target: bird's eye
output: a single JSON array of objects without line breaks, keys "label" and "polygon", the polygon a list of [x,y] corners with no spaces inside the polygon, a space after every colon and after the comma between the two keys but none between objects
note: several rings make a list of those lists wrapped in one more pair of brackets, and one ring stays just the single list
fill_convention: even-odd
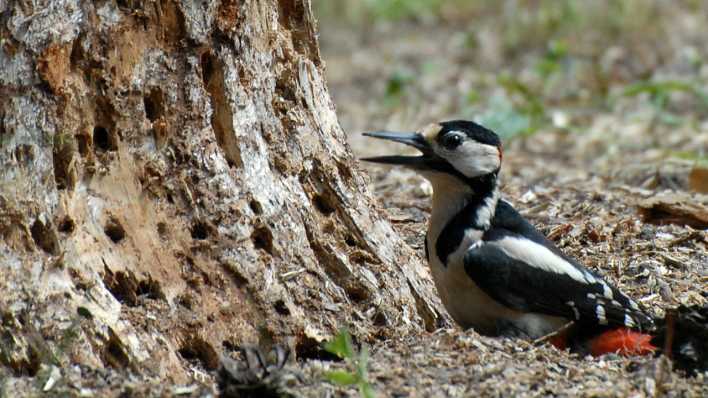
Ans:
[{"label": "bird's eye", "polygon": [[443,137],[441,142],[442,146],[449,150],[455,149],[457,147],[462,143],[462,137],[458,134],[448,134]]}]

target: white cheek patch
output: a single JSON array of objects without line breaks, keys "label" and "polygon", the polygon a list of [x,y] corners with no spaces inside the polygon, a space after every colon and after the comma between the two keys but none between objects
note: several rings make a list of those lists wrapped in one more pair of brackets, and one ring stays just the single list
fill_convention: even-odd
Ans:
[{"label": "white cheek patch", "polygon": [[438,147],[436,149],[439,155],[447,160],[456,169],[468,177],[475,177],[496,171],[500,166],[500,156],[499,150],[496,146],[484,144],[469,140],[464,143],[453,151],[448,151]]}]

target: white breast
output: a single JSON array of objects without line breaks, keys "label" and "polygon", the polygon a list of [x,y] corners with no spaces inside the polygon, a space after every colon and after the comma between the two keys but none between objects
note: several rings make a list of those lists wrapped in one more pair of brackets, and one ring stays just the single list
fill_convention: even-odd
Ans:
[{"label": "white breast", "polygon": [[445,267],[440,261],[435,250],[435,241],[428,237],[429,257],[430,255],[429,265],[438,292],[445,307],[455,321],[464,328],[472,328],[483,334],[497,334],[497,319],[501,317],[512,318],[518,315],[516,312],[503,306],[484,293],[469,277],[465,272],[461,253],[456,252],[451,255],[449,261],[449,266]]},{"label": "white breast", "polygon": [[464,270],[464,255],[471,246],[481,244],[482,231],[471,229],[467,230],[462,243],[457,250],[449,255],[447,268],[439,259],[436,249],[436,243],[445,226],[466,204],[464,197],[465,192],[449,189],[456,185],[438,184],[434,187],[433,208],[426,237],[431,272],[438,292],[445,307],[455,321],[464,328],[473,328],[480,333],[490,335],[498,334],[499,320],[506,324],[511,323],[532,338],[540,337],[561,327],[566,323],[566,319],[531,313],[523,313],[507,307],[494,300],[477,286]]}]

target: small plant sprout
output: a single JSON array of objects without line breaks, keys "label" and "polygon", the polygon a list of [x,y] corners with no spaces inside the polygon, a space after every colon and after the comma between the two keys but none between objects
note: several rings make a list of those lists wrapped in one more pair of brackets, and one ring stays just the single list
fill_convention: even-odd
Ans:
[{"label": "small plant sprout", "polygon": [[341,330],[332,341],[326,342],[324,346],[325,350],[346,361],[349,368],[354,370],[335,370],[326,372],[325,376],[329,382],[342,386],[348,386],[357,385],[361,397],[366,398],[374,398],[376,395],[368,380],[368,374],[367,370],[368,362],[368,349],[363,345],[359,353],[355,352],[350,334],[345,330]]}]

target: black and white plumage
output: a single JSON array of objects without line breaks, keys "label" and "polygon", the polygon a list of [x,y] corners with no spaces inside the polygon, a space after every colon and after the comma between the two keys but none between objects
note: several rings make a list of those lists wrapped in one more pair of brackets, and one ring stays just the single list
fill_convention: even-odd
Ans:
[{"label": "black and white plumage", "polygon": [[452,121],[431,125],[416,133],[377,132],[365,134],[372,137],[391,140],[413,146],[422,152],[422,156],[386,156],[364,159],[375,162],[408,166],[418,171],[432,183],[434,192],[431,217],[425,243],[427,257],[436,286],[444,304],[457,323],[466,328],[471,327],[481,333],[489,335],[508,335],[537,338],[557,330],[571,320],[581,325],[603,327],[627,327],[635,329],[652,329],[653,322],[633,300],[564,253],[528,222],[507,202],[500,198],[498,179],[502,158],[501,141],[492,131],[470,121]]}]

